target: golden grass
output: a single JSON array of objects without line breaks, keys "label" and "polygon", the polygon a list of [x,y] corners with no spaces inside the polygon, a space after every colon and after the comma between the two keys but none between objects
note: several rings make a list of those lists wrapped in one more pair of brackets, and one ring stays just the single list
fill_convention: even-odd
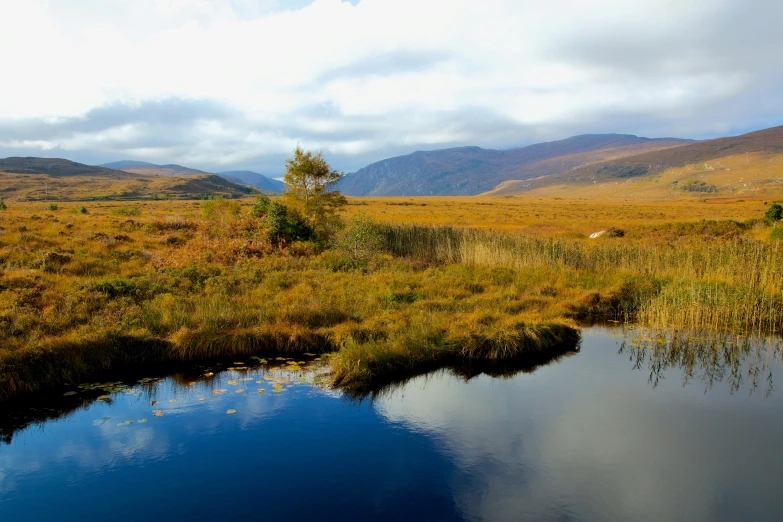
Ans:
[{"label": "golden grass", "polygon": [[[237,212],[203,214],[200,201],[86,203],[86,213],[78,213],[80,204],[63,203],[51,211],[46,203],[12,203],[0,215],[0,398],[83,379],[92,373],[163,362],[215,358],[268,351],[338,351],[331,361],[335,383],[359,389],[403,373],[459,359],[492,360],[571,347],[579,337],[574,320],[639,319],[654,325],[777,332],[781,330],[782,255],[764,224],[726,221],[762,217],[765,208],[761,201],[694,204],[606,203],[528,198],[352,198],[348,215],[364,211],[382,222],[386,249],[358,267],[337,250],[300,242],[280,248],[265,244],[245,221],[252,200],[243,200]],[[611,225],[624,227],[624,238],[587,240],[584,234]],[[460,228],[431,228],[431,224],[450,224]],[[488,230],[494,221],[502,231]],[[707,216],[725,221],[702,221]]]}]

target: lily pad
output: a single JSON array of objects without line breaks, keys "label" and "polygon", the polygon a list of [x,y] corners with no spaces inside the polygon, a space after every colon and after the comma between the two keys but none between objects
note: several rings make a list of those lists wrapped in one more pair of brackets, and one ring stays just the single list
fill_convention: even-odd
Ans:
[{"label": "lily pad", "polygon": [[197,400],[201,401],[205,401],[208,400],[204,397],[201,397]]},{"label": "lily pad", "polygon": [[231,415],[236,413],[238,412],[234,409],[228,409],[225,413]]},{"label": "lily pad", "polygon": [[260,393],[261,393],[265,392],[265,389],[263,388],[258,388],[257,392]]},{"label": "lily pad", "polygon": [[224,389],[217,389],[212,391],[214,392],[212,393],[217,394],[222,394],[226,392],[226,390]]},{"label": "lily pad", "polygon": [[171,399],[167,402],[173,403],[177,402],[177,399]]},{"label": "lily pad", "polygon": [[77,392],[75,391],[70,391],[63,394],[65,396],[72,396],[77,394]]},{"label": "lily pad", "polygon": [[238,381],[234,380],[229,380],[228,379],[227,384],[232,385],[237,385],[239,384]]},{"label": "lily pad", "polygon": [[102,395],[96,398],[97,401],[106,401],[111,399],[110,395]]},{"label": "lily pad", "polygon": [[137,423],[146,423],[147,421],[147,419],[146,418],[142,418],[137,421]]},{"label": "lily pad", "polygon": [[244,388],[240,388],[240,389],[235,390],[235,393],[241,393],[245,392],[245,389]]},{"label": "lily pad", "polygon": [[157,417],[162,417],[164,414],[163,410],[153,410],[153,415]]}]

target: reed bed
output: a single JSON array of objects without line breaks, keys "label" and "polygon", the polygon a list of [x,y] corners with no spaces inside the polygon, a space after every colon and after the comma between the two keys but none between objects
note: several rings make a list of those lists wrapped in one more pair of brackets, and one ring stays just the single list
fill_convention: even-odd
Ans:
[{"label": "reed bed", "polygon": [[477,266],[500,266],[523,270],[542,268],[550,270],[615,275],[619,278],[629,275],[639,276],[653,282],[643,291],[624,296],[628,318],[659,326],[715,330],[775,333],[783,331],[783,249],[778,241],[769,243],[740,237],[725,241],[684,240],[673,242],[660,242],[652,238],[649,242],[602,239],[583,241],[553,237],[534,237],[490,231],[423,226],[386,226],[382,227],[387,249],[394,254],[439,263],[454,263]]}]

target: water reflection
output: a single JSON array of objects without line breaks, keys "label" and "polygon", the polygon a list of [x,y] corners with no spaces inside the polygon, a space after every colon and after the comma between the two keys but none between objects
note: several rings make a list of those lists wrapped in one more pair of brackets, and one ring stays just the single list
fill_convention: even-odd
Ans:
[{"label": "water reflection", "polygon": [[[301,520],[329,517],[344,520],[619,520],[638,521],[779,520],[783,507],[777,462],[783,461],[783,395],[772,393],[772,381],[781,375],[780,344],[712,341],[593,328],[585,330],[580,351],[518,365],[461,365],[399,381],[369,395],[372,400],[356,401],[320,385],[322,368],[315,362],[240,360],[180,371],[167,378],[152,376],[103,383],[58,392],[60,407],[41,401],[35,407],[45,416],[17,423],[7,446],[0,446],[0,520],[85,520],[104,513],[118,520],[135,520],[140,516],[196,520],[278,518]],[[746,388],[764,393],[735,393]]]},{"label": "water reflection", "polygon": [[696,379],[703,383],[705,393],[719,383],[726,381],[731,393],[737,393],[744,385],[750,394],[760,389],[766,396],[773,392],[773,370],[783,358],[783,345],[779,338],[765,338],[741,336],[701,336],[686,332],[671,332],[650,330],[630,331],[623,340],[618,353],[628,355],[634,370],[649,371],[649,382],[656,388],[669,369],[677,368],[683,371],[682,383],[684,387]]},{"label": "water reflection", "polygon": [[[737,367],[750,369],[750,376],[768,371],[770,376],[780,374],[779,357],[764,348],[735,347],[710,358],[705,344],[677,344],[643,348],[599,330],[585,332],[581,353],[519,379],[497,380],[482,376],[465,385],[449,373],[415,379],[379,397],[375,407],[390,421],[436,438],[460,470],[452,479],[454,497],[468,520],[621,520],[648,521],[741,520],[779,520],[783,502],[778,492],[780,476],[775,462],[783,461],[783,452],[778,442],[783,435],[783,407],[779,396],[738,396],[717,391],[705,395],[700,384],[664,385],[667,372],[684,370],[687,376],[705,375],[715,383],[721,374],[730,377]],[[628,369],[626,360],[610,348],[615,345],[653,368],[655,389]],[[739,380],[731,379],[731,390],[737,391]]]}]

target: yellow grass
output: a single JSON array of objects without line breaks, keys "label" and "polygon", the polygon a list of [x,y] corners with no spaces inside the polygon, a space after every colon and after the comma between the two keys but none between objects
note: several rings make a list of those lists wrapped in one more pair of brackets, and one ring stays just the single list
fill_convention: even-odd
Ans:
[{"label": "yellow grass", "polygon": [[[92,373],[138,365],[274,351],[339,351],[331,362],[335,383],[362,388],[395,375],[460,358],[500,359],[543,350],[561,350],[577,341],[575,320],[640,319],[653,325],[780,331],[782,322],[783,256],[763,222],[732,222],[764,216],[763,200],[690,202],[607,202],[538,198],[351,198],[346,218],[365,212],[381,223],[385,248],[359,267],[338,250],[305,243],[276,247],[261,242],[248,213],[252,200],[242,200],[239,214],[203,213],[201,201],[87,203],[85,213],[77,212],[81,204],[63,203],[52,211],[46,202],[12,203],[0,215],[0,398],[85,378]],[[586,234],[612,225],[624,229],[624,238],[588,240]],[[453,225],[455,229],[432,229],[431,225]]]}]

